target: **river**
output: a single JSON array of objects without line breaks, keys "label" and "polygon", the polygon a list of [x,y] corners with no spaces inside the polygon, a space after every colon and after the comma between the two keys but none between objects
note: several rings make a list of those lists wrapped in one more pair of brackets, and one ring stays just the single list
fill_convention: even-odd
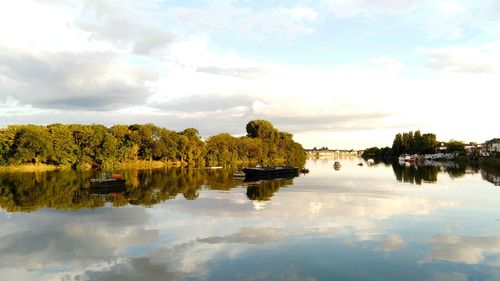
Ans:
[{"label": "river", "polygon": [[409,167],[380,163],[369,166],[360,158],[340,159],[341,167],[337,171],[333,167],[333,160],[309,160],[306,165],[310,173],[295,178],[246,183],[232,178],[233,171],[224,169],[172,169],[119,171],[127,181],[127,189],[105,194],[95,194],[88,189],[89,181],[96,174],[89,172],[60,171],[43,173],[0,174],[0,275],[3,280],[322,280],[498,280],[500,276],[500,196],[499,173],[451,164],[437,164],[431,167]]}]

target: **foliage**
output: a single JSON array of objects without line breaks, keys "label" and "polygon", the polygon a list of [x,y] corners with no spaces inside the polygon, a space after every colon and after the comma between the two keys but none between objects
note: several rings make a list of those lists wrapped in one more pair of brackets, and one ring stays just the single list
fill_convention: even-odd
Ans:
[{"label": "foliage", "polygon": [[447,150],[449,152],[465,152],[465,144],[461,141],[452,140],[446,144]]},{"label": "foliage", "polygon": [[422,134],[418,129],[414,134],[412,131],[403,133],[403,134],[397,133],[393,141],[392,150],[394,156],[398,156],[402,154],[423,154],[434,153],[439,143],[436,140],[436,135],[431,133]]},{"label": "foliage", "polygon": [[196,129],[190,128],[177,132],[149,124],[115,125],[110,128],[95,124],[89,125],[73,124],[69,125],[59,124],[53,124],[48,126],[26,125],[9,126],[4,129],[0,129],[0,165],[21,164],[46,164],[72,167],[76,169],[90,167],[117,167],[120,163],[138,161],[161,161],[165,163],[178,163],[191,166],[228,166],[244,162],[250,162],[271,164],[280,163],[295,163],[299,164],[305,162],[305,154],[301,145],[293,141],[291,133],[277,131],[270,122],[262,120],[249,121],[247,128],[248,136],[237,138],[227,134],[220,134],[210,137],[204,142]]},{"label": "foliage", "polygon": [[362,157],[366,159],[371,158],[379,159],[390,158],[393,154],[392,149],[388,147],[380,148],[376,147],[372,147],[363,151]]}]

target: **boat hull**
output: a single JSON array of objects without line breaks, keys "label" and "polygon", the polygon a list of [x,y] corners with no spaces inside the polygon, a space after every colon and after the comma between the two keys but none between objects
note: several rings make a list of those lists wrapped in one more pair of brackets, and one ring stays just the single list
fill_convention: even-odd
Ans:
[{"label": "boat hull", "polygon": [[94,180],[90,182],[90,187],[93,188],[106,188],[121,187],[125,186],[125,179],[108,179],[106,180]]},{"label": "boat hull", "polygon": [[263,167],[261,168],[243,168],[243,172],[245,175],[245,179],[263,179],[284,178],[290,178],[298,176],[300,170],[296,167]]},{"label": "boat hull", "polygon": [[95,188],[91,187],[90,190],[90,192],[94,194],[104,194],[117,193],[121,193],[127,190],[126,186],[124,185],[120,185],[122,186],[105,187],[101,187]]}]

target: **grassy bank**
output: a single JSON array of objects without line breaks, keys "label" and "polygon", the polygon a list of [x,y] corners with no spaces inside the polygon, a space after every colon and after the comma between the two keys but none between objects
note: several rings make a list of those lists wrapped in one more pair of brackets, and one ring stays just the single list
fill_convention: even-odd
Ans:
[{"label": "grassy bank", "polygon": [[42,164],[21,164],[23,165],[18,165],[0,166],[0,172],[44,172],[58,170],[67,170],[71,169],[70,167],[66,166],[61,166]]},{"label": "grassy bank", "polygon": [[178,161],[173,161],[175,162],[169,161],[166,162],[162,161],[158,161],[138,160],[130,160],[132,161],[127,161],[114,164],[112,168],[121,169],[149,169],[167,167],[178,167],[182,166],[182,163]]},{"label": "grassy bank", "polygon": [[[180,162],[146,161],[148,160],[132,160],[128,161],[110,164],[105,165],[101,167],[93,167],[89,164],[82,164],[73,169],[79,170],[106,169],[114,170],[112,169],[152,169],[156,168],[169,167],[182,166]],[[11,172],[45,172],[59,170],[70,170],[73,168],[69,166],[54,165],[44,164],[22,164],[20,165],[12,165],[0,166],[0,172],[8,173]]]}]

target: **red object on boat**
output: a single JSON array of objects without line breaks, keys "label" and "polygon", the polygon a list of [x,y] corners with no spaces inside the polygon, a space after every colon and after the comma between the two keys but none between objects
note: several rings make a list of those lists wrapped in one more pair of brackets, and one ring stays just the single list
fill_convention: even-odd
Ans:
[{"label": "red object on boat", "polygon": [[120,174],[114,174],[113,173],[112,178],[117,180],[122,179],[122,175]]}]

